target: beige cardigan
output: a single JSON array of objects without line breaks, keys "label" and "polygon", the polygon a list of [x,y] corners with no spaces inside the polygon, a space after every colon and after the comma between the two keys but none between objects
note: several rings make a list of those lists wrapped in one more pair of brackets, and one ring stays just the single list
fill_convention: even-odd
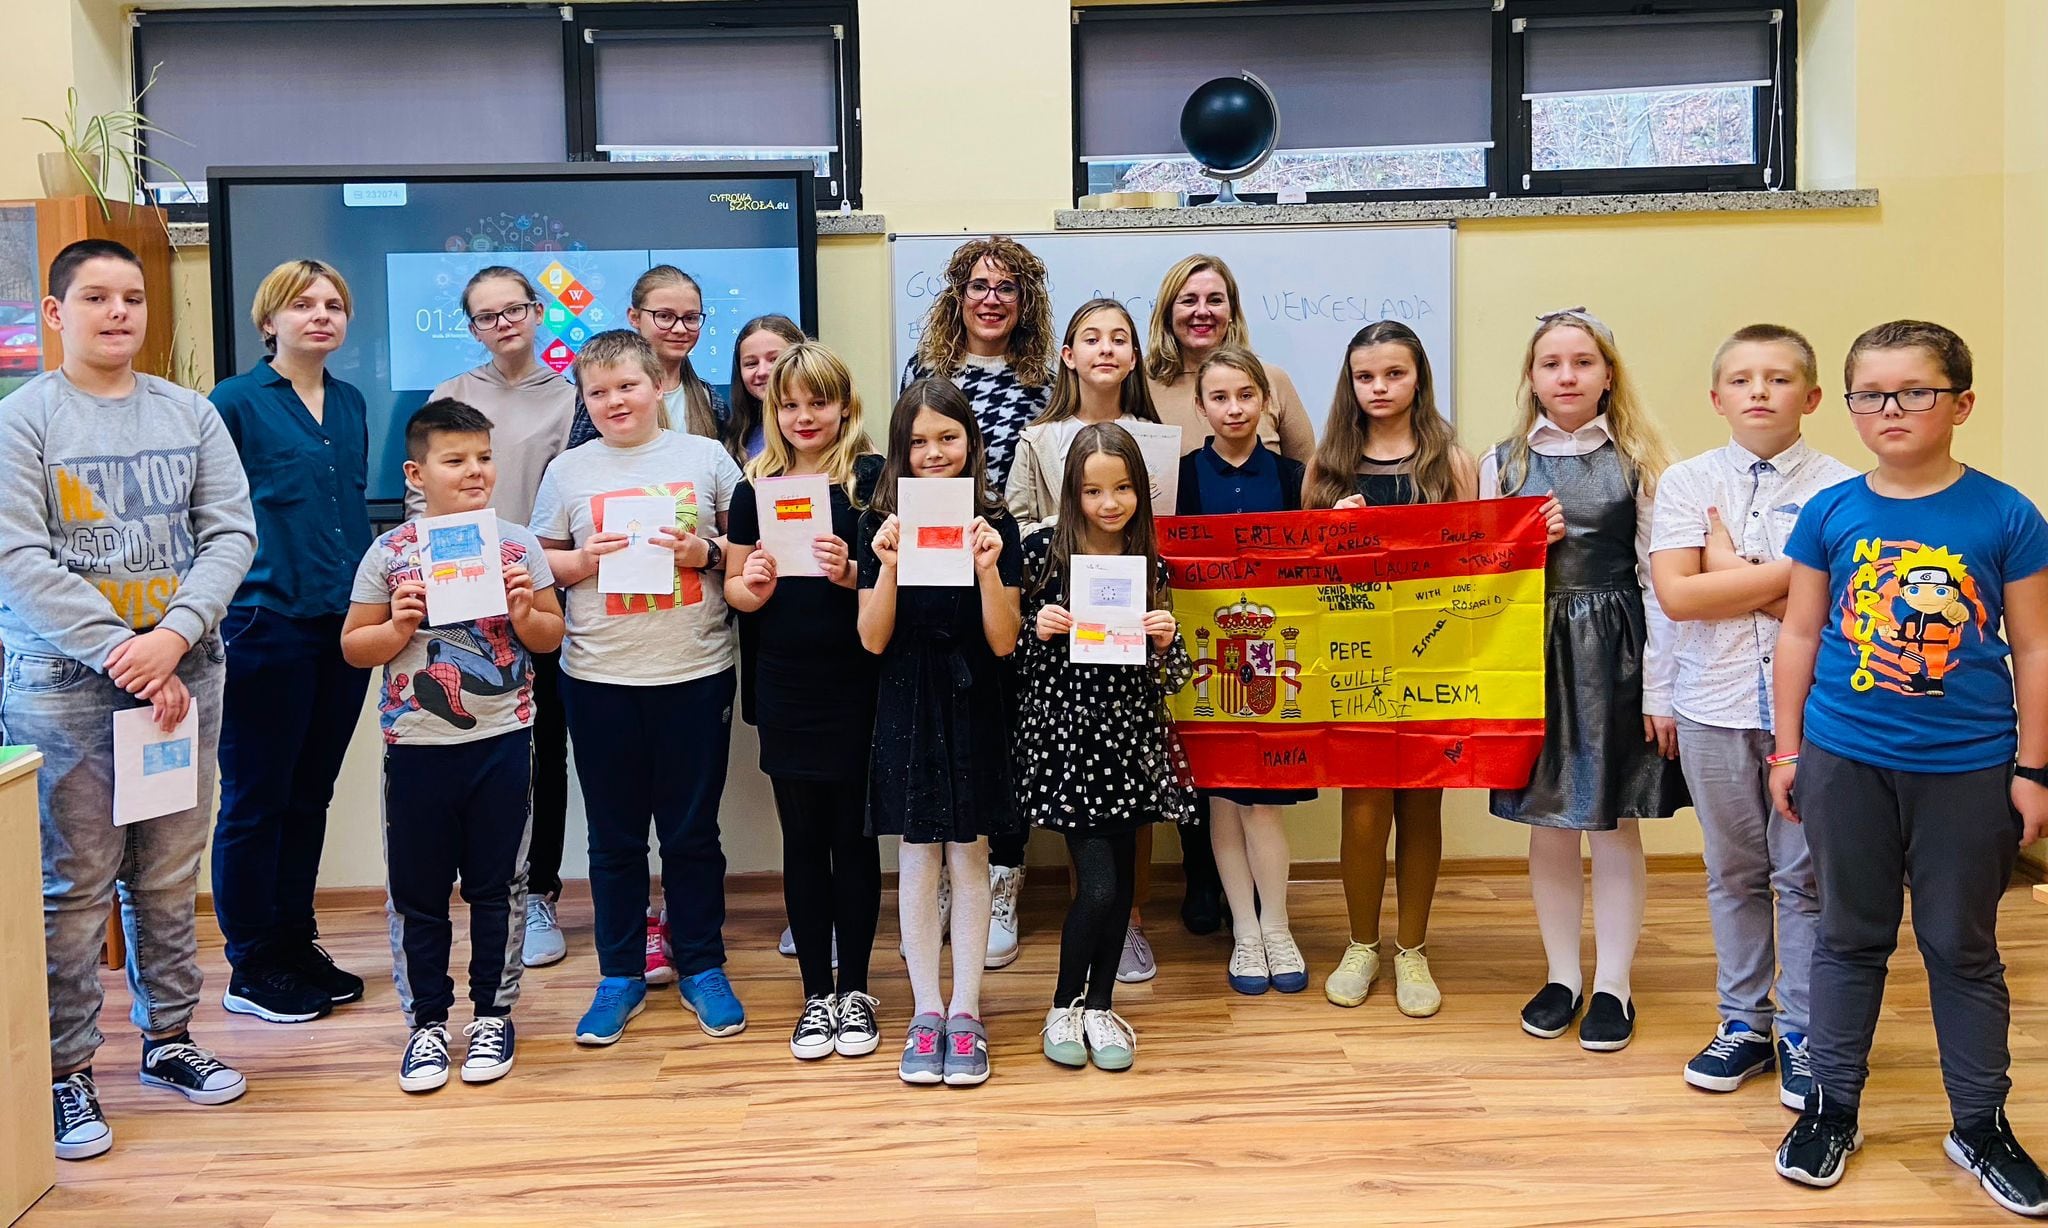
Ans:
[{"label": "beige cardigan", "polygon": [[[1313,422],[1288,374],[1275,364],[1264,364],[1273,393],[1272,404],[1260,421],[1259,435],[1267,446],[1294,460],[1307,463],[1315,452],[1316,440]],[[1148,377],[1147,384],[1161,422],[1183,427],[1183,453],[1199,450],[1211,433],[1207,420],[1200,412],[1195,400],[1195,382],[1192,375],[1183,375],[1168,384]]]}]

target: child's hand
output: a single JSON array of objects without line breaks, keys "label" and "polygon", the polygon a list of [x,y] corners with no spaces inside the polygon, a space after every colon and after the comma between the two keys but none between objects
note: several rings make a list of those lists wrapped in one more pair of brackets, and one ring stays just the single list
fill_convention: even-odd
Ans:
[{"label": "child's hand", "polygon": [[1143,624],[1146,633],[1156,647],[1164,649],[1170,646],[1177,631],[1177,622],[1170,611],[1162,610],[1148,610],[1144,617]]},{"label": "child's hand", "polygon": [[1787,598],[1780,598],[1761,607],[1759,612],[1771,618],[1782,622],[1786,614]]},{"label": "child's hand", "polygon": [[2022,848],[2042,838],[2048,831],[2048,789],[2031,781],[2015,777],[2010,785],[2010,795],[2013,806],[2021,816],[2023,828],[2019,843]]},{"label": "child's hand", "polygon": [[513,618],[522,618],[532,611],[533,587],[531,575],[524,566],[515,564],[503,568],[503,578],[508,608],[508,615]]},{"label": "child's hand", "polygon": [[1731,569],[1749,565],[1749,560],[1738,552],[1733,542],[1731,533],[1715,507],[1709,507],[1707,511],[1708,529],[1703,551],[1702,562],[1703,569],[1710,572]]},{"label": "child's hand", "polygon": [[776,584],[776,569],[773,557],[766,549],[756,548],[749,553],[741,572],[741,579],[746,588],[757,597],[765,600]]},{"label": "child's hand", "polygon": [[596,533],[586,541],[582,550],[587,559],[592,561],[592,569],[595,570],[595,561],[603,556],[626,548],[629,544],[629,538],[623,533]]},{"label": "child's hand", "polygon": [[[1801,819],[1794,805],[1793,795],[1797,769],[1797,763],[1785,763],[1771,768],[1769,775],[1769,792],[1774,806],[1789,822],[1800,823]],[[2017,798],[2017,787],[2020,782],[2015,781],[2015,801]]]},{"label": "child's hand", "polygon": [[823,535],[813,539],[813,556],[828,579],[837,580],[844,576],[850,561],[847,544],[835,535]]},{"label": "child's hand", "polygon": [[165,681],[152,700],[152,718],[163,733],[172,733],[185,718],[190,709],[190,695],[182,680],[172,673]]},{"label": "child's hand", "polygon": [[1656,716],[1644,715],[1645,742],[1655,743],[1660,755],[1667,760],[1678,759],[1677,726],[1674,718],[1667,716]]},{"label": "child's hand", "polygon": [[1003,545],[1001,535],[981,517],[977,517],[972,523],[970,530],[973,552],[973,563],[976,571],[985,575],[994,575],[998,574]]},{"label": "child's hand", "polygon": [[1340,510],[1365,509],[1368,505],[1363,495],[1354,493],[1339,500],[1333,505],[1333,509]]},{"label": "child's hand", "polygon": [[1048,604],[1039,610],[1036,620],[1036,630],[1039,638],[1043,641],[1049,640],[1059,635],[1070,633],[1074,626],[1074,621],[1070,613],[1065,607],[1055,604]]},{"label": "child's hand", "polygon": [[1547,523],[1547,544],[1555,544],[1566,536],[1566,523],[1561,503],[1553,496],[1547,498],[1541,508],[1541,512]]},{"label": "child's hand", "polygon": [[893,569],[898,565],[901,528],[899,517],[893,514],[886,518],[874,536],[871,546],[877,558],[882,565]]},{"label": "child's hand", "polygon": [[[410,579],[401,582],[392,594],[391,607],[391,623],[407,637],[414,633],[423,622],[426,616],[425,586],[422,580]],[[508,608],[510,603],[510,595],[508,590]]]},{"label": "child's hand", "polygon": [[673,552],[677,567],[685,569],[700,569],[708,565],[710,554],[709,542],[693,532],[670,527],[664,527],[655,531],[650,540],[651,544]]},{"label": "child's hand", "polygon": [[166,628],[158,627],[134,636],[118,645],[106,660],[106,672],[109,679],[126,691],[143,699],[153,700],[157,691],[174,672],[190,646],[183,636]]}]

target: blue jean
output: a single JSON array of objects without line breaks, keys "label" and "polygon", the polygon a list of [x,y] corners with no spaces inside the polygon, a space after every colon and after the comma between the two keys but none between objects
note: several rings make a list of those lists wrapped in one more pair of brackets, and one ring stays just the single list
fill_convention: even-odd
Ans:
[{"label": "blue jean", "polygon": [[340,654],[341,615],[302,619],[247,606],[231,608],[221,626],[228,662],[220,743],[221,809],[214,835],[212,871],[215,909],[230,964],[239,966],[268,947],[302,945],[315,940],[314,893],[334,784],[366,697],[370,671],[349,666]]},{"label": "blue jean", "polygon": [[212,813],[223,682],[223,654],[219,638],[209,635],[187,654],[177,670],[197,709],[198,802],[192,809],[117,828],[113,823],[114,772],[112,714],[142,705],[102,675],[71,658],[7,652],[0,690],[0,737],[11,743],[34,744],[44,756],[38,777],[52,1070],[67,1071],[88,1064],[104,1038],[96,1025],[104,998],[98,971],[108,909],[117,890],[127,949],[126,973],[135,1027],[153,1035],[171,1034],[187,1026],[203,983],[196,957],[195,900],[199,866]]},{"label": "blue jean", "polygon": [[710,676],[668,685],[630,686],[584,681],[562,674],[561,690],[578,776],[585,802],[596,945],[602,977],[642,977],[645,972],[645,909],[649,899],[648,832],[651,817],[660,852],[664,898],[675,969],[683,978],[723,965],[724,861],[717,816],[726,776],[735,681],[731,669]]}]

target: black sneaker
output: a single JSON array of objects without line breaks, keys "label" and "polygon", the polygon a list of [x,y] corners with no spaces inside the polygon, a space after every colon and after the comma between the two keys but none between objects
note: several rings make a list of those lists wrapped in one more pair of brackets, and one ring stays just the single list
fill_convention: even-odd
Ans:
[{"label": "black sneaker", "polygon": [[365,990],[364,979],[337,967],[331,957],[318,943],[309,941],[281,957],[280,961],[304,983],[326,994],[334,1006],[362,1000]]},{"label": "black sneaker", "polygon": [[246,1081],[242,1074],[218,1060],[214,1053],[192,1042],[187,1035],[159,1042],[145,1040],[140,1075],[142,1085],[176,1091],[195,1103],[210,1105],[222,1104],[240,1098],[246,1090]]},{"label": "black sneaker", "polygon": [[1953,1162],[1977,1176],[1986,1192],[2002,1207],[2017,1214],[2033,1217],[2048,1217],[2048,1178],[2018,1143],[2001,1108],[1982,1128],[1953,1130],[1944,1141],[1944,1151]]},{"label": "black sneaker", "polygon": [[1862,1146],[1863,1135],[1854,1112],[1835,1109],[1826,1104],[1824,1089],[1816,1085],[1807,1107],[1781,1143],[1775,1162],[1776,1171],[1783,1177],[1807,1185],[1824,1188],[1835,1186],[1843,1176],[1847,1157]]},{"label": "black sneaker", "polygon": [[1577,1015],[1582,1003],[1581,997],[1558,982],[1547,983],[1526,1005],[1521,1012],[1521,1027],[1530,1035],[1545,1039],[1553,1039],[1562,1035]]},{"label": "black sneaker", "polygon": [[467,1045],[461,1072],[462,1081],[469,1083],[485,1083],[501,1078],[511,1070],[515,1060],[515,1034],[512,1022],[508,1017],[479,1017],[464,1029]]},{"label": "black sneaker", "polygon": [[89,1071],[80,1071],[52,1083],[55,1157],[64,1160],[82,1160],[103,1154],[112,1148],[113,1133],[98,1103],[96,1088]]},{"label": "black sneaker", "polygon": [[445,1023],[434,1023],[413,1028],[402,1058],[398,1081],[402,1090],[415,1093],[438,1089],[447,1083],[450,1065],[450,1037]]},{"label": "black sneaker", "polygon": [[1598,1052],[1618,1051],[1627,1047],[1632,1039],[1636,1013],[1632,1003],[1625,1008],[1617,996],[1604,992],[1595,992],[1580,1023],[1580,1042],[1583,1049]]},{"label": "black sneaker", "polygon": [[282,963],[263,959],[254,959],[232,970],[229,985],[222,997],[223,1007],[230,1012],[253,1016],[272,1023],[300,1023],[320,1018],[332,1012],[333,1001],[328,993],[307,983],[291,968]]}]

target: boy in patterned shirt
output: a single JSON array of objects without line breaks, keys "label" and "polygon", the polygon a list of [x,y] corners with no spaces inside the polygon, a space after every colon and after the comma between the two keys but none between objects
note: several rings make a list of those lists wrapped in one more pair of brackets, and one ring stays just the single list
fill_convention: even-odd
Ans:
[{"label": "boy in patterned shirt", "polygon": [[1853,470],[1801,441],[1801,423],[1821,401],[1814,350],[1803,335],[1775,324],[1742,328],[1722,343],[1714,359],[1710,399],[1731,430],[1728,445],[1670,467],[1659,483],[1650,544],[1653,579],[1662,606],[1677,626],[1674,704],[1679,723],[1680,759],[1702,828],[1711,922],[1717,953],[1720,1026],[1714,1039],[1684,1067],[1685,1082],[1707,1091],[1728,1092],[1777,1066],[1782,1104],[1801,1110],[1812,1081],[1807,1053],[1809,967],[1818,913],[1813,870],[1803,829],[1770,805],[1766,759],[1773,748],[1770,671],[1792,568],[1783,548],[1808,498],[1854,475]]}]

